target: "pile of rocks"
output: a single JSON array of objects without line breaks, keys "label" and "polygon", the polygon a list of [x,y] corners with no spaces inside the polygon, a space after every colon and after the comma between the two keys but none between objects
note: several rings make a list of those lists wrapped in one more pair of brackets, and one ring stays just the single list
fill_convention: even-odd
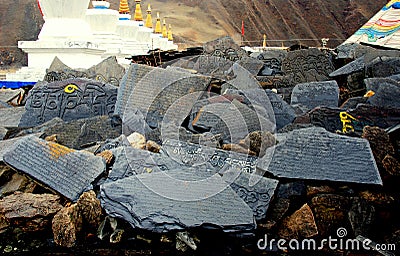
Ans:
[{"label": "pile of rocks", "polygon": [[[0,250],[4,253],[36,252],[56,254],[67,251],[95,254],[106,254],[119,252],[175,254],[176,250],[198,255],[211,254],[246,254],[297,255],[303,241],[315,241],[320,255],[356,255],[374,250],[377,254],[390,255],[400,241],[399,202],[399,178],[400,118],[397,52],[380,50],[354,45],[339,48],[334,51],[305,49],[288,52],[271,50],[249,55],[227,37],[204,44],[204,54],[173,60],[158,68],[133,64],[126,70],[111,59],[88,70],[73,71],[56,59],[44,80],[28,91],[0,91],[1,133],[0,154]],[[323,243],[328,238],[349,240],[360,248]],[[281,241],[299,241],[292,247]]]}]

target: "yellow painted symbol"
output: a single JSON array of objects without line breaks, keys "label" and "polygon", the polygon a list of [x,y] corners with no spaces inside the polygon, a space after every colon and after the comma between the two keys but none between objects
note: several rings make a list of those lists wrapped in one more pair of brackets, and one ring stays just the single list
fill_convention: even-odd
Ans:
[{"label": "yellow painted symbol", "polygon": [[351,124],[351,120],[353,120],[357,121],[358,120],[346,112],[340,112],[340,118],[343,125],[342,132],[344,133],[348,133],[350,129],[350,131],[354,132],[354,128]]},{"label": "yellow painted symbol", "polygon": [[66,94],[67,93],[70,94],[74,92],[79,89],[76,85],[72,84],[70,84],[66,86],[64,90]]},{"label": "yellow painted symbol", "polygon": [[375,95],[375,92],[371,90],[367,92],[364,96],[365,98],[369,98]]}]

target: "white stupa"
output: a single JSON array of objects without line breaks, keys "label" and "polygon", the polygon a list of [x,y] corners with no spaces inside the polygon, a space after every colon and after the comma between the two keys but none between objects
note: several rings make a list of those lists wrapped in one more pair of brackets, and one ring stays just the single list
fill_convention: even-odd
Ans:
[{"label": "white stupa", "polygon": [[7,80],[20,81],[35,81],[42,80],[46,70],[51,64],[54,58],[58,57],[64,63],[74,69],[82,68],[86,69],[97,64],[110,56],[116,56],[120,64],[127,64],[131,62],[125,58],[135,55],[145,55],[150,49],[177,50],[177,45],[167,39],[157,40],[160,36],[144,24],[141,12],[140,0],[136,0],[134,19],[131,18],[127,0],[120,0],[119,11],[110,9],[110,3],[106,1],[92,1],[93,9],[88,9],[91,0],[38,0],[45,21],[37,41],[18,41],[18,47],[28,54],[28,67],[24,67],[16,73],[7,75]]}]

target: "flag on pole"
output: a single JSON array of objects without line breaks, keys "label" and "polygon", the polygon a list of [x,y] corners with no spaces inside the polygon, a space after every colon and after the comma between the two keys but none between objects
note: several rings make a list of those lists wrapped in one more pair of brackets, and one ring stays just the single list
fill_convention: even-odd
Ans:
[{"label": "flag on pole", "polygon": [[242,22],[241,33],[244,38],[245,31],[244,28],[244,22],[242,19]]}]

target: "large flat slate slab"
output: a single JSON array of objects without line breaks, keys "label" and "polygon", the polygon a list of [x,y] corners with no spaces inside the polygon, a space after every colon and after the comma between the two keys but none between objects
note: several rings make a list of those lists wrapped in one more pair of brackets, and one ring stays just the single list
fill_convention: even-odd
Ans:
[{"label": "large flat slate slab", "polygon": [[[0,140],[0,162],[3,162],[3,158],[6,153],[13,148],[14,145],[20,141],[20,140],[25,139],[25,136],[21,137],[20,137],[4,140]],[[38,137],[42,134],[39,133],[38,134],[28,135],[27,136],[27,137],[34,136]]]},{"label": "large flat slate slab", "polygon": [[400,82],[393,79],[387,78],[371,78],[363,80],[365,81],[367,91],[372,91],[376,94],[368,98],[367,103],[375,106],[382,107],[391,107],[400,109]]},{"label": "large flat slate slab", "polygon": [[125,219],[133,227],[162,233],[174,230],[183,230],[196,227],[211,228],[218,228],[228,232],[244,232],[254,230],[255,224],[252,209],[242,200],[218,174],[205,178],[189,169],[178,170],[137,175],[102,185],[100,197],[101,202],[108,215]]},{"label": "large flat slate slab", "polygon": [[255,52],[251,54],[250,53],[250,57],[255,58],[262,61],[264,64],[263,69],[260,71],[261,75],[266,76],[283,75],[282,67],[282,63],[284,59],[285,59],[287,55],[287,51],[281,50],[265,50],[267,51],[259,52]]},{"label": "large flat slate slab", "polygon": [[331,133],[320,127],[314,127],[292,131],[285,141],[271,148],[267,149],[266,155],[259,160],[257,167],[271,173],[277,177],[281,178],[322,180],[382,185],[382,181],[368,141],[363,139],[339,135]]},{"label": "large flat slate slab", "polygon": [[291,99],[291,106],[298,106],[307,110],[310,110],[314,108],[319,106],[334,107],[338,107],[339,101],[339,87],[336,81],[325,81],[321,82],[315,82],[305,83],[299,84],[295,86],[292,92]]},{"label": "large flat slate slab", "polygon": [[246,51],[244,50],[237,44],[235,42],[231,37],[227,36],[205,43],[203,46],[203,51],[204,55],[207,55],[219,57],[232,61],[236,61],[248,56]]},{"label": "large flat slate slab", "polygon": [[71,79],[49,83],[39,83],[34,86],[29,93],[25,107],[26,111],[22,118],[19,127],[31,127],[39,125],[52,119],[58,117],[65,121],[69,121],[97,116],[106,115],[110,116],[114,113],[114,109],[116,101],[118,88],[109,84],[100,83],[92,80],[82,79]]},{"label": "large flat slate slab", "polygon": [[42,140],[36,137],[28,137],[19,141],[3,156],[4,162],[16,169],[34,178],[39,182],[56,191],[72,201],[77,201],[79,197],[85,190],[90,189],[92,183],[104,172],[106,167],[103,159],[85,151],[77,151],[67,148],[55,143]]}]

